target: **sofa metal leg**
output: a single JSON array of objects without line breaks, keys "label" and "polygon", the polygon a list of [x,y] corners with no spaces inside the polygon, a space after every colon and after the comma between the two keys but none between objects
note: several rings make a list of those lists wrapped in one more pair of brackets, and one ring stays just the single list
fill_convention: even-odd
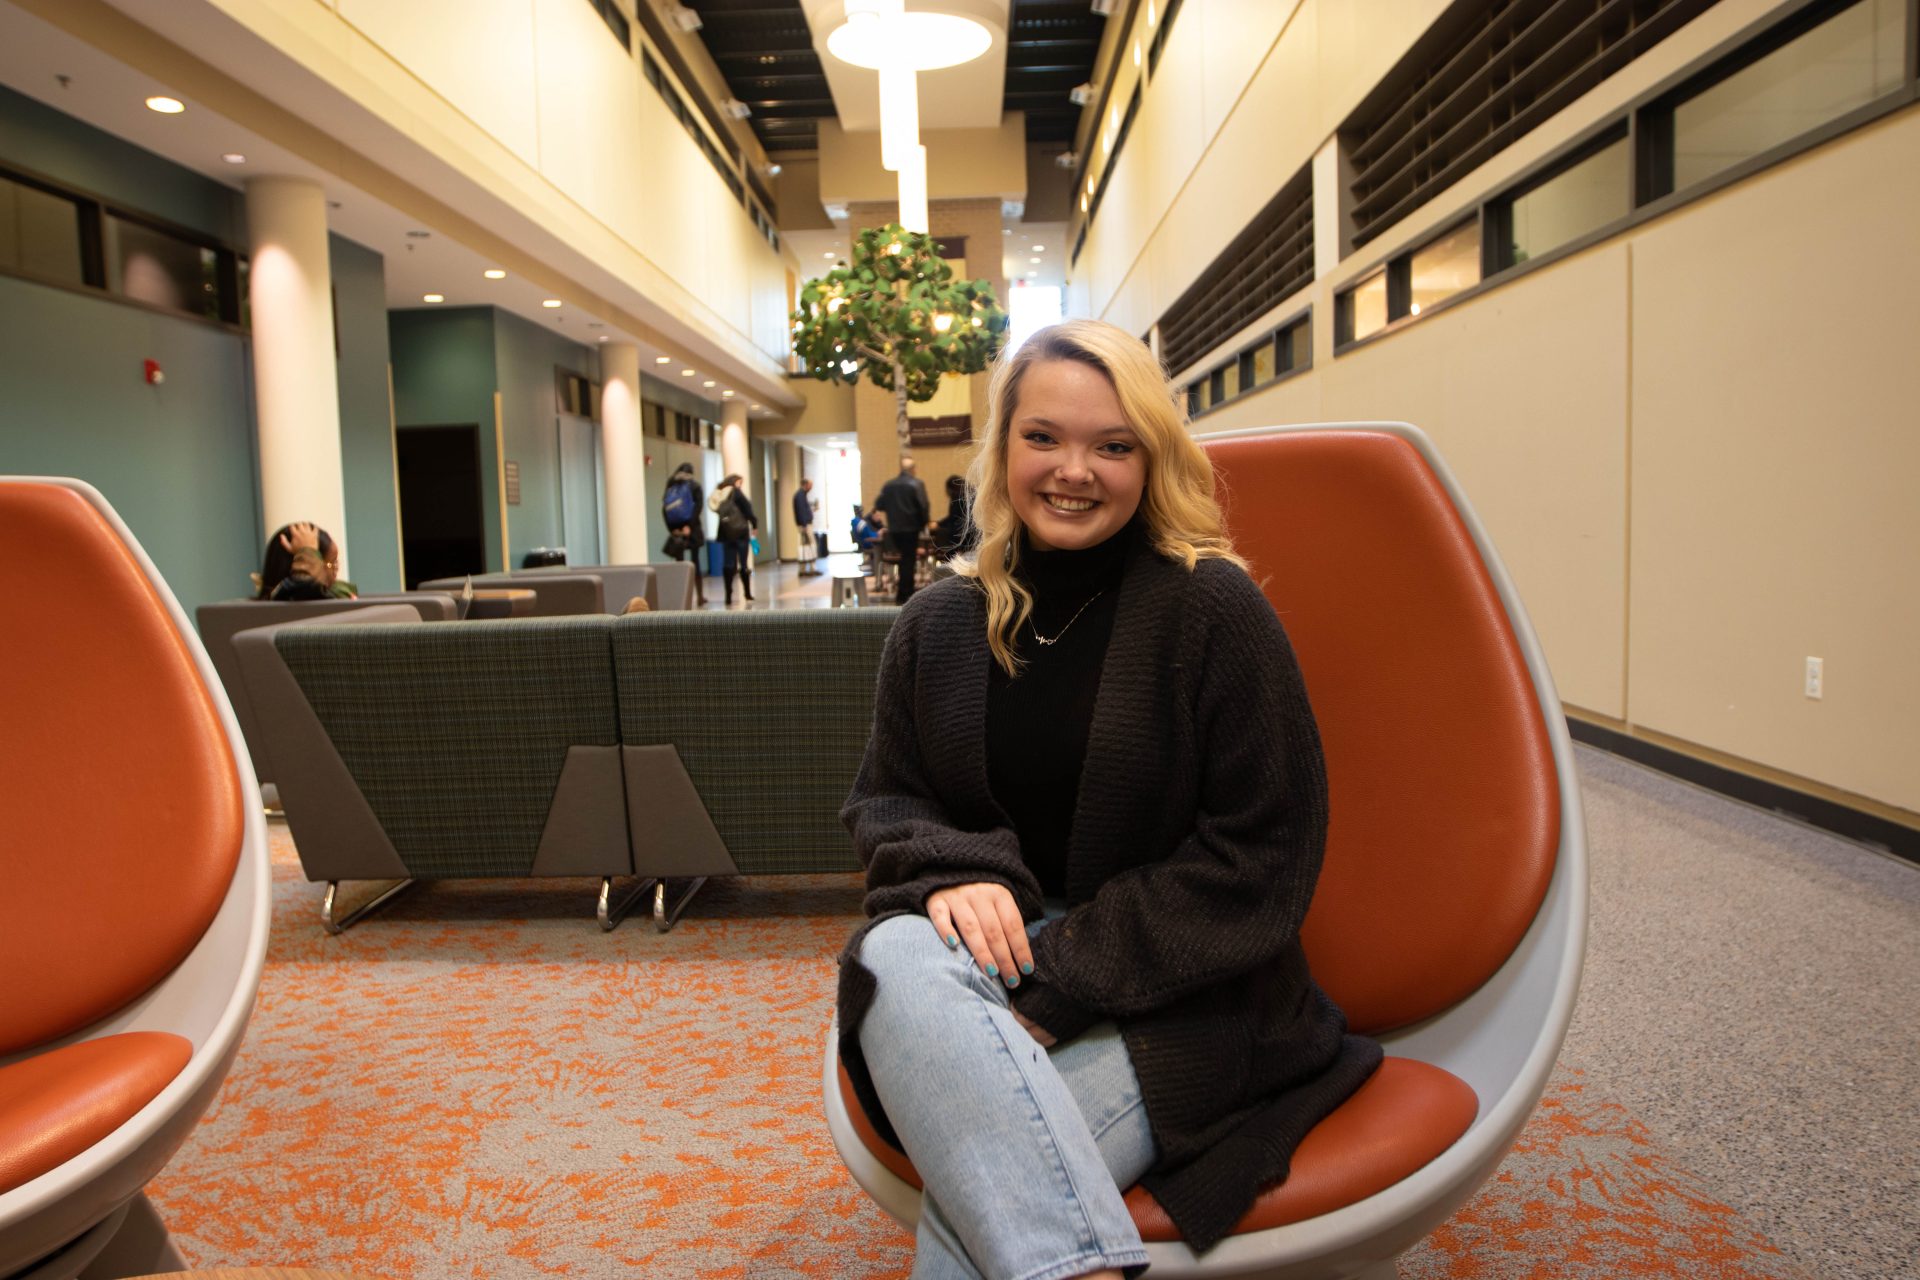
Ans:
[{"label": "sofa metal leg", "polygon": [[699,889],[706,883],[707,876],[700,876],[692,879],[684,893],[669,911],[666,899],[666,884],[664,880],[656,882],[653,911],[656,929],[663,933],[671,929]]},{"label": "sofa metal leg", "polygon": [[328,881],[323,901],[321,915],[323,927],[330,935],[338,935],[364,917],[386,905],[418,882],[410,877],[393,883],[370,900],[338,919],[334,918],[340,881]]},{"label": "sofa metal leg", "polygon": [[657,878],[649,877],[642,879],[627,896],[616,905],[612,903],[613,876],[602,877],[597,904],[596,915],[602,931],[610,931],[615,928],[634,905],[639,901],[649,888],[657,884]]}]

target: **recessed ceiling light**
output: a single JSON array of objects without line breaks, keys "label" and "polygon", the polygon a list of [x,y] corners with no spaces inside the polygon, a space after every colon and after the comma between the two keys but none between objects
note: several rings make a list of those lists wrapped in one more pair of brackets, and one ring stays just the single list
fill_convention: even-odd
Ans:
[{"label": "recessed ceiling light", "polygon": [[608,335],[603,335],[599,337],[598,342],[604,343],[609,340]]},{"label": "recessed ceiling light", "polygon": [[681,376],[686,377],[690,377],[695,376],[696,371],[690,368],[686,368],[681,371]]},{"label": "recessed ceiling light", "polygon": [[495,280],[504,279],[507,273],[504,270],[495,268],[496,269],[488,269],[483,272],[484,279]]},{"label": "recessed ceiling light", "polygon": [[705,380],[702,384],[704,388],[711,388],[717,385],[716,380]]},{"label": "recessed ceiling light", "polygon": [[830,260],[834,259],[836,257],[836,253],[830,250],[823,253],[823,258]]},{"label": "recessed ceiling light", "polygon": [[236,152],[229,152],[223,154],[221,158],[227,163],[233,165],[240,165],[246,163],[246,155]]},{"label": "recessed ceiling light", "polygon": [[1037,256],[1030,257],[1030,263],[1034,264],[1038,264],[1042,262],[1041,258]]},{"label": "recessed ceiling light", "polygon": [[750,404],[750,409],[754,410],[758,410],[762,408],[761,404],[755,403]]},{"label": "recessed ceiling light", "polygon": [[557,309],[563,305],[562,300],[550,298],[543,300],[541,304],[544,308],[553,309]]},{"label": "recessed ceiling light", "polygon": [[662,355],[655,358],[655,364],[663,365],[671,363],[671,357]]},{"label": "recessed ceiling light", "polygon": [[1026,273],[1029,278],[1033,278],[1037,277],[1038,273],[1037,271],[1030,270]]},{"label": "recessed ceiling light", "polygon": [[736,393],[731,389],[727,389],[722,392],[723,398],[732,398]]},{"label": "recessed ceiling light", "polygon": [[437,293],[427,293],[423,295],[423,301],[427,303],[439,303],[444,302],[444,295]]},{"label": "recessed ceiling light", "polygon": [[145,105],[153,111],[164,114],[179,114],[185,110],[184,104],[175,98],[157,95],[145,98]]},{"label": "recessed ceiling light", "polygon": [[1044,251],[1045,247],[1043,244],[1035,244],[1030,247],[1030,252],[1035,253],[1040,253]]},{"label": "recessed ceiling light", "polygon": [[1003,235],[1010,236],[1011,232],[1010,228],[1003,228]]}]

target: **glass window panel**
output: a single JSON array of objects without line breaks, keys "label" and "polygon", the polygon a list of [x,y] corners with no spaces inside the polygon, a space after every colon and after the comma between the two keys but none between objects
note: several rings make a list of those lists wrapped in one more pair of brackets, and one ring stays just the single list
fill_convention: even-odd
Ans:
[{"label": "glass window panel", "polygon": [[1251,362],[1251,380],[1249,385],[1256,386],[1272,380],[1276,374],[1275,359],[1275,345],[1271,342],[1267,342],[1256,348],[1243,359]]},{"label": "glass window panel", "polygon": [[1514,265],[1569,243],[1631,212],[1630,149],[1624,137],[1510,201],[1511,243],[1505,247],[1507,265]]},{"label": "glass window panel", "polygon": [[1209,389],[1208,402],[1210,406],[1220,404],[1227,396],[1225,373],[1225,369],[1216,369],[1209,375]]},{"label": "glass window panel", "polygon": [[1310,350],[1309,345],[1311,332],[1310,321],[1304,320],[1289,328],[1280,338],[1281,362],[1285,370],[1290,371],[1305,368],[1310,362]]},{"label": "glass window panel", "polygon": [[1899,87],[1904,77],[1905,0],[1865,0],[1677,106],[1674,112],[1675,189],[1682,188],[1816,128]]},{"label": "glass window panel", "polygon": [[108,288],[112,292],[163,307],[216,319],[220,318],[217,253],[165,232],[109,214],[104,220]]},{"label": "glass window panel", "polygon": [[1197,414],[1206,407],[1206,382],[1202,380],[1189,385],[1187,392],[1187,411],[1190,416]]},{"label": "glass window panel", "polygon": [[1216,375],[1221,381],[1223,390],[1220,398],[1227,399],[1239,394],[1241,387],[1239,363],[1235,359],[1221,368]]},{"label": "glass window panel", "polygon": [[1436,303],[1480,282],[1480,236],[1478,224],[1466,223],[1414,253],[1411,260],[1410,314],[1417,316]]},{"label": "glass window panel", "polygon": [[77,204],[71,200],[0,176],[0,269],[76,285],[84,283]]},{"label": "glass window panel", "polygon": [[1387,281],[1385,271],[1380,271],[1356,287],[1349,296],[1350,313],[1352,322],[1351,338],[1356,340],[1367,336],[1383,328],[1387,322]]}]

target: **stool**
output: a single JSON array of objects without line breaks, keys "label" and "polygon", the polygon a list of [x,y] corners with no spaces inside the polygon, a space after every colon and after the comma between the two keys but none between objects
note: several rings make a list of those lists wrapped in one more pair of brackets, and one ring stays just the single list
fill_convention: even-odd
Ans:
[{"label": "stool", "polygon": [[859,572],[851,573],[835,572],[831,597],[832,607],[861,606],[868,604],[866,575]]}]

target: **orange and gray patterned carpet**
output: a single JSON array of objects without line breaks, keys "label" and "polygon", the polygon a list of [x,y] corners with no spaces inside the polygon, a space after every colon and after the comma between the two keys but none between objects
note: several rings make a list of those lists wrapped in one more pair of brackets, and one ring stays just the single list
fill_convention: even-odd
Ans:
[{"label": "orange and gray patterned carpet", "polygon": [[[214,1110],[153,1188],[153,1200],[193,1265],[300,1265],[403,1278],[645,1275],[651,1277],[900,1277],[910,1269],[910,1239],[857,1190],[836,1158],[819,1105],[820,1061],[839,948],[859,912],[852,876],[712,882],[673,932],[661,936],[639,912],[609,936],[593,925],[593,881],[471,882],[426,887],[339,937],[324,936],[284,826],[274,825],[275,929],[260,1001],[242,1052]],[[1770,1244],[1768,1225],[1734,1209],[1592,1071],[1566,1062],[1497,1180],[1400,1264],[1405,1280],[1478,1277],[1807,1277],[1815,1274]]]}]

